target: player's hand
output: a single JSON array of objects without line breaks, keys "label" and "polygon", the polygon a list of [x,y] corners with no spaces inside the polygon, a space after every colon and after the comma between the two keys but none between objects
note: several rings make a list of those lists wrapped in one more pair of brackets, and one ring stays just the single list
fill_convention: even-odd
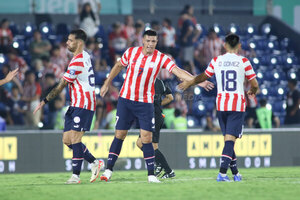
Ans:
[{"label": "player's hand", "polygon": [[206,80],[206,81],[203,82],[199,84],[198,85],[203,88],[207,91],[209,91],[213,89],[214,88],[214,84],[211,82]]},{"label": "player's hand", "polygon": [[12,71],[9,71],[9,72],[5,78],[6,80],[6,82],[10,82],[18,73],[19,68],[16,69]]},{"label": "player's hand", "polygon": [[190,87],[191,85],[191,81],[184,81],[178,85],[177,88],[182,91],[183,91]]},{"label": "player's hand", "polygon": [[256,94],[254,93],[250,90],[247,92],[247,94],[250,98],[254,98]]},{"label": "player's hand", "polygon": [[43,101],[41,101],[38,106],[37,106],[33,112],[34,115],[38,110],[40,110],[45,104],[45,102]]},{"label": "player's hand", "polygon": [[109,88],[105,83],[101,88],[100,91],[100,96],[103,97],[105,96]]}]

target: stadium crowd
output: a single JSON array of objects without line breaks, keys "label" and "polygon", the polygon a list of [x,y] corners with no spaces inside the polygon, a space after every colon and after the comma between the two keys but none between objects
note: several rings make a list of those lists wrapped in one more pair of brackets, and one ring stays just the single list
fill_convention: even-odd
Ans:
[{"label": "stadium crowd", "polygon": [[[223,39],[227,32],[222,33],[221,26],[207,29],[199,24],[194,16],[193,6],[186,5],[183,9],[176,25],[172,24],[172,20],[166,18],[161,21],[144,22],[140,19],[135,19],[130,15],[124,17],[124,23],[117,22],[106,28],[100,24],[100,19],[89,3],[80,6],[78,17],[72,26],[84,29],[89,37],[86,43],[86,51],[91,55],[95,74],[97,100],[96,113],[93,125],[93,129],[105,128],[112,129],[120,87],[124,79],[125,71],[113,81],[107,95],[103,99],[99,95],[99,90],[114,63],[118,60],[129,46],[142,46],[142,35],[145,28],[150,28],[158,32],[159,38],[157,49],[171,56],[179,66],[193,74],[198,74],[203,72],[211,59],[223,53]],[[63,129],[63,117],[68,105],[69,93],[65,91],[48,104],[38,115],[32,115],[33,109],[57,83],[64,73],[71,58],[66,46],[66,37],[71,28],[66,24],[54,25],[43,23],[37,27],[32,24],[27,24],[23,27],[15,24],[7,19],[2,19],[0,26],[0,78],[4,78],[9,71],[19,68],[18,76],[14,78],[12,82],[6,84],[0,88],[0,116],[7,125],[31,128],[56,129]],[[208,93],[197,87],[188,90],[182,94],[175,90],[178,83],[175,77],[166,70],[162,70],[159,75],[160,79],[170,86],[174,95],[174,100],[163,109],[165,116],[165,128],[175,128],[176,120],[184,122],[184,126],[178,128],[197,127],[202,127],[208,130],[215,131],[219,130],[216,120],[216,112],[213,99],[215,98],[216,90]],[[274,127],[279,127],[283,122],[287,123],[299,124],[300,115],[299,108],[299,93],[297,89],[297,82],[295,78],[286,83],[289,87],[289,91],[283,91],[285,97],[280,100],[286,100],[285,108],[288,114],[281,115],[285,112],[281,104],[280,112],[274,112],[272,116]],[[256,99],[247,99],[248,113],[246,126],[251,127],[265,127],[259,123],[260,116],[257,116],[258,101],[264,100],[262,108],[266,105],[266,96],[263,91]],[[251,42],[242,43],[243,48],[239,54],[247,57],[254,62],[254,70],[256,70],[255,59],[258,53],[256,49],[251,47]],[[249,34],[241,37],[250,40],[253,35]],[[189,119],[195,120],[188,124]]]}]

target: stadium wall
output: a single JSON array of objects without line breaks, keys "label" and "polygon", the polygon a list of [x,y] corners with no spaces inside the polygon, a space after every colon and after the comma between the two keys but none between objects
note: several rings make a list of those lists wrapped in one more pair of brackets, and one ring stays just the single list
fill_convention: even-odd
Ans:
[{"label": "stadium wall", "polygon": [[[72,167],[71,164],[72,152],[61,143],[62,136],[60,131],[8,131],[0,135],[0,173],[58,172],[71,171]],[[238,166],[245,168],[253,168],[277,166],[300,166],[300,147],[299,143],[300,139],[300,129],[278,129],[270,131],[252,130],[246,130],[242,139],[237,141],[235,148],[238,158]],[[219,157],[222,151],[223,145],[223,138],[220,133],[204,132],[197,130],[191,130],[187,132],[177,132],[170,130],[165,130],[161,132],[160,145],[160,149],[166,156],[172,168],[181,169],[219,168]],[[122,151],[114,169],[125,170],[138,170],[145,169],[145,164],[142,156],[142,152],[136,147],[135,142],[138,136],[138,131],[131,131],[124,142]],[[110,144],[113,138],[113,132],[98,130],[100,131],[88,133],[83,137],[83,141],[89,149],[97,158],[106,161]],[[85,162],[82,167],[85,170],[89,169],[89,165]]]}]

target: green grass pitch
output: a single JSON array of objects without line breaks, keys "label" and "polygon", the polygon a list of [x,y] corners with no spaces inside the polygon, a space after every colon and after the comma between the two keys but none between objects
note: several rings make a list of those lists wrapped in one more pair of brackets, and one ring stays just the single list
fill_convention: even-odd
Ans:
[{"label": "green grass pitch", "polygon": [[94,183],[89,183],[90,172],[82,172],[81,177],[81,184],[75,185],[65,185],[64,182],[70,177],[71,173],[54,173],[20,174],[0,174],[0,200],[45,200],[49,199],[60,200],[93,200],[107,200],[111,199],[116,200],[137,200],[150,199],[157,200],[182,199],[186,200],[193,199],[210,200],[225,199],[236,200],[240,199],[247,200],[257,200],[261,199],[266,200],[277,200],[282,199],[287,200],[300,199],[300,167],[271,167],[273,168],[243,169],[240,170],[243,177],[243,182],[216,182],[217,169],[183,170],[176,170],[176,178],[169,180],[163,180],[162,183],[147,183],[146,171],[115,171],[110,182],[100,182],[100,178]]}]

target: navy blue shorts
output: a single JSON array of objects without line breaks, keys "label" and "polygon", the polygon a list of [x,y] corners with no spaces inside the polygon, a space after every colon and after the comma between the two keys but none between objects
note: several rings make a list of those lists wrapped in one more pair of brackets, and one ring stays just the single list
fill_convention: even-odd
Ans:
[{"label": "navy blue shorts", "polygon": [[134,101],[119,97],[117,106],[116,123],[116,130],[129,130],[135,119],[138,120],[141,129],[152,132],[152,131],[154,127],[154,107],[152,103],[146,103]]},{"label": "navy blue shorts", "polygon": [[90,129],[94,114],[94,111],[89,110],[81,108],[73,107],[70,106],[67,111],[65,115],[65,121],[64,132],[71,130],[80,131],[78,132],[85,131],[89,131]]},{"label": "navy blue shorts", "polygon": [[243,127],[245,115],[245,112],[227,111],[217,111],[217,115],[222,133],[223,133],[223,135],[227,134],[235,136],[237,138],[241,138],[243,133]]}]

